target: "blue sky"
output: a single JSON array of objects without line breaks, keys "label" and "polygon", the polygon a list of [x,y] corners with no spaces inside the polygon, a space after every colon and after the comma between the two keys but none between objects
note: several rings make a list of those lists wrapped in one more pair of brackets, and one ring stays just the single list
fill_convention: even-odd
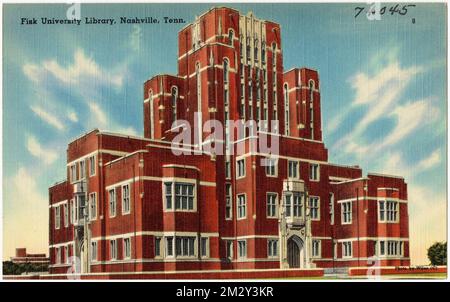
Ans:
[{"label": "blue sky", "polygon": [[[384,14],[380,21],[369,21],[363,14],[354,19],[354,4],[229,4],[245,14],[252,10],[256,17],[281,23],[284,69],[307,66],[320,71],[323,132],[331,161],[342,164],[358,164],[366,171],[404,175],[409,186],[411,247],[413,263],[426,263],[426,247],[435,241],[446,239],[446,153],[446,86],[446,7],[442,4],[417,4],[404,16]],[[20,25],[20,17],[65,17],[68,5],[4,5],[3,12],[3,163],[4,258],[13,255],[15,247],[25,246],[36,252],[45,252],[48,241],[48,186],[65,178],[65,153],[68,141],[94,127],[142,136],[142,84],[153,75],[160,73],[176,73],[177,34],[184,24],[124,25],[40,25],[28,26]],[[81,4],[81,16],[104,18],[163,16],[182,18],[189,22],[213,6],[209,4],[126,4],[103,5]]]}]

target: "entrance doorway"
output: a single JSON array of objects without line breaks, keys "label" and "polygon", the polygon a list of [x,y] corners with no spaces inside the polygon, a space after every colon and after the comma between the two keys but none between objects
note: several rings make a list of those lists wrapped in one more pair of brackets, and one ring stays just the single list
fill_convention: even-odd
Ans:
[{"label": "entrance doorway", "polygon": [[298,236],[294,235],[294,236],[290,237],[287,242],[287,252],[289,268],[300,268],[304,267],[304,247],[303,240],[301,240]]}]

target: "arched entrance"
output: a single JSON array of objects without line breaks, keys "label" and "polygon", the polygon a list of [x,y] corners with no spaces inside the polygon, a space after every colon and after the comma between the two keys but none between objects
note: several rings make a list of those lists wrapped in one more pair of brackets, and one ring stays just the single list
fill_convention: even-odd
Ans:
[{"label": "arched entrance", "polygon": [[303,240],[298,237],[299,236],[293,235],[288,239],[287,244],[287,256],[288,260],[289,268],[302,268],[304,265],[304,247]]}]

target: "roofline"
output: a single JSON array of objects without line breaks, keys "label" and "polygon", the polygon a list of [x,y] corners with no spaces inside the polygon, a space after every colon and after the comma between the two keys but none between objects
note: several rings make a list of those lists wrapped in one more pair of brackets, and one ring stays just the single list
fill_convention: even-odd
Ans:
[{"label": "roofline", "polygon": [[92,132],[99,131],[99,129],[97,128],[95,128],[91,130],[87,132],[86,132],[83,134],[79,135],[74,138],[70,140],[69,141],[68,145],[69,145],[74,142],[92,133]]},{"label": "roofline", "polygon": [[404,180],[405,178],[401,176],[393,175],[378,173],[369,172],[369,173],[367,174],[369,178],[370,175],[376,176],[383,177],[395,178]]}]

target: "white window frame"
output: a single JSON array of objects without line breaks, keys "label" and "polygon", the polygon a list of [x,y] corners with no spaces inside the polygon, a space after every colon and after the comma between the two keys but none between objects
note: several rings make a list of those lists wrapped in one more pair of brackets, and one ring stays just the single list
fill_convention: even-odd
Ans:
[{"label": "white window frame", "polygon": [[[130,214],[131,210],[131,198],[130,189],[131,187],[129,183],[121,186],[121,191],[122,209],[122,215],[125,215]],[[128,209],[126,209],[126,197],[128,201]],[[128,194],[128,196],[125,196],[125,190]],[[126,188],[128,189],[125,189]]]},{"label": "white window frame", "polygon": [[[377,202],[377,212],[378,222],[381,223],[399,223],[400,219],[400,204],[397,200],[389,199],[379,199]],[[384,217],[382,220],[381,213],[381,208],[380,206],[383,201],[384,205]],[[391,213],[395,216],[395,220],[389,219],[389,218]],[[390,209],[388,211],[388,203],[390,208],[392,206],[390,205],[394,205],[394,210]]]},{"label": "white window frame", "polygon": [[[343,225],[347,225],[352,224],[352,214],[353,216],[352,208],[353,206],[352,201],[347,201],[340,203],[341,207],[341,224]],[[349,219],[350,220],[346,221],[345,216],[344,214],[348,212],[344,212],[345,208],[345,204],[350,204],[349,211]]]},{"label": "white window frame", "polygon": [[[201,258],[209,258],[210,256],[210,238],[208,237],[202,236],[204,237],[200,237],[200,254]],[[206,242],[205,249],[206,254],[203,254],[203,243]]]},{"label": "white window frame", "polygon": [[[225,183],[225,220],[232,220],[233,216],[233,193],[232,184],[230,183]],[[229,184],[230,192],[227,192],[227,188]],[[229,212],[230,214],[228,217],[227,213],[227,209],[229,208]]]},{"label": "white window frame", "polygon": [[[300,162],[297,160],[288,160],[287,165],[287,177],[288,179],[292,179],[296,180],[300,179]],[[291,175],[290,163],[296,163],[295,176],[291,176],[290,173]],[[293,172],[295,171],[293,170],[292,170]]]},{"label": "white window frame", "polygon": [[330,223],[332,225],[334,225],[335,219],[335,213],[334,208],[335,210],[334,199],[334,193],[330,193],[329,196],[329,205]]},{"label": "white window frame", "polygon": [[[343,241],[342,244],[342,258],[352,258],[353,254],[353,246],[352,241]],[[348,250],[349,254],[347,252]]]},{"label": "white window frame", "polygon": [[96,157],[97,156],[93,155],[91,156],[90,156],[88,161],[89,163],[89,176],[91,177],[96,175]]},{"label": "white window frame", "polygon": [[[321,197],[317,196],[310,195],[308,199],[309,199],[309,209],[311,220],[316,221],[320,221],[321,217],[320,213],[321,209],[320,202],[320,198]],[[317,217],[313,217],[312,214],[313,213],[312,209],[312,200],[317,200]]]},{"label": "white window frame", "polygon": [[65,245],[64,248],[64,261],[65,259],[64,263],[67,264],[69,263],[69,249],[68,245]]},{"label": "white window frame", "polygon": [[68,203],[64,203],[63,205],[64,219],[64,227],[67,228],[69,224],[69,214]]},{"label": "white window frame", "polygon": [[[247,215],[247,198],[246,193],[238,193],[236,197],[236,210],[237,220],[241,220],[246,219]],[[241,201],[239,197],[242,197],[243,195],[244,203],[242,204],[240,204],[240,200]],[[240,208],[243,208],[243,212],[244,214],[242,217],[241,213]]]},{"label": "white window frame", "polygon": [[267,242],[267,257],[270,258],[278,258],[279,256],[279,240],[277,239],[268,239]]},{"label": "white window frame", "polygon": [[[241,158],[236,160],[236,179],[241,179],[246,177],[246,158]],[[239,163],[242,162],[243,164],[243,174],[240,174]]]},{"label": "white window frame", "polygon": [[[320,166],[319,164],[311,163],[309,169],[310,167],[310,172],[309,179],[310,181],[314,181],[316,182],[320,181]],[[315,172],[313,176],[313,167],[316,167],[316,174]]]},{"label": "white window frame", "polygon": [[[162,182],[162,190],[163,196],[162,194],[163,206],[164,212],[197,212],[197,187],[195,179],[173,178],[164,178]],[[192,205],[192,209],[189,209],[189,198],[187,201],[187,209],[182,209],[182,201],[180,201],[181,208],[177,209],[176,206],[176,194],[177,196],[176,187],[178,185],[182,185],[180,186],[187,185],[192,186],[192,195],[183,196],[183,192],[181,197],[193,197]],[[171,208],[167,208],[166,184],[171,184],[171,194],[169,195],[171,199]]]},{"label": "white window frame", "polygon": [[[266,195],[266,217],[270,219],[278,219],[278,193],[274,192],[267,192]],[[275,196],[274,204],[269,204],[269,197],[271,196]],[[270,210],[273,206],[274,208],[274,213]]]},{"label": "white window frame", "polygon": [[91,241],[91,262],[92,260],[94,262],[98,260],[98,245],[97,241]]},{"label": "white window frame", "polygon": [[97,219],[97,193],[95,192],[93,192],[89,194],[89,217],[91,221],[93,221]]},{"label": "white window frame", "polygon": [[[278,178],[278,159],[276,158],[266,158],[265,174],[268,177]],[[270,170],[269,170],[272,166],[273,167],[274,172],[272,175]],[[269,172],[271,173],[268,173]]]},{"label": "white window frame", "polygon": [[123,251],[123,259],[131,259],[132,249],[131,245],[132,245],[131,241],[131,237],[126,237],[122,239]]},{"label": "white window frame", "polygon": [[[169,258],[175,258],[175,236],[166,236],[165,238],[164,236],[165,254],[168,259]],[[172,247],[171,245],[171,249],[169,249],[169,245],[168,242],[171,241]]]},{"label": "white window frame", "polygon": [[62,251],[61,247],[56,247],[56,251],[55,262],[57,264],[61,264],[61,249]]},{"label": "white window frame", "polygon": [[117,252],[117,239],[111,239],[109,242],[109,255],[110,260],[117,260],[118,257]]},{"label": "white window frame", "polygon": [[[162,248],[163,244],[163,237],[159,236],[155,236],[154,239],[154,257],[157,258],[161,258],[163,257],[163,253],[161,253]],[[157,242],[159,242],[159,246],[157,246]]]},{"label": "white window frame", "polygon": [[70,179],[71,183],[75,183],[73,182],[77,181],[77,170],[75,162],[74,164],[70,165],[69,169]]},{"label": "white window frame", "polygon": [[[311,254],[313,258],[321,258],[322,244],[321,245],[322,241],[319,239],[313,239],[312,242],[312,247]],[[314,249],[317,248],[317,250]]]},{"label": "white window frame", "polygon": [[232,240],[225,240],[226,253],[226,257],[227,259],[232,260],[234,255],[233,242]]},{"label": "white window frame", "polygon": [[[247,240],[237,240],[238,248],[238,259],[246,259],[247,257]],[[241,254],[241,247],[242,243],[244,247],[244,255]]]},{"label": "white window frame", "polygon": [[83,158],[83,160],[80,160],[78,164],[79,166],[80,175],[79,179],[82,180],[86,178],[86,162]]},{"label": "white window frame", "polygon": [[[109,213],[109,217],[111,218],[116,217],[117,211],[117,195],[116,188],[115,188],[108,190],[108,199]],[[111,199],[111,196],[115,197],[113,198],[115,199]],[[111,192],[113,192],[112,196],[111,193]]]},{"label": "white window frame", "polygon": [[[196,258],[198,253],[197,252],[198,243],[197,242],[197,236],[193,235],[192,236],[188,235],[186,236],[174,236],[174,241],[175,257],[178,259],[192,258]],[[181,253],[179,254],[178,255],[177,242],[181,243],[180,249]],[[187,253],[183,252],[186,246]],[[191,248],[193,248],[193,252],[191,256],[190,252],[191,254]]]},{"label": "white window frame", "polygon": [[59,205],[55,207],[55,211],[54,215],[55,219],[55,229],[60,229],[61,223],[61,209]]}]

